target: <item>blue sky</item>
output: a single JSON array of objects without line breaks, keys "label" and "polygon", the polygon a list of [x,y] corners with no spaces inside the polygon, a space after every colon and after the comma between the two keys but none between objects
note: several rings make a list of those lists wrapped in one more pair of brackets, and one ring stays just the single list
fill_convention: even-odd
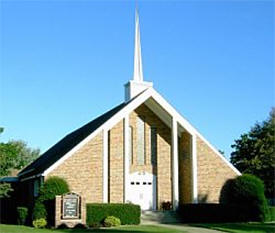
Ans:
[{"label": "blue sky", "polygon": [[[68,133],[81,126],[124,100],[124,84],[132,78],[133,70],[134,32],[134,1],[50,1],[1,1],[1,39],[0,96],[1,100],[0,115],[0,124],[6,129],[0,140],[23,139],[32,147],[39,147],[42,153]],[[231,151],[230,145],[243,133],[248,131],[255,122],[265,120],[274,103],[274,1],[212,1],[139,1],[139,6],[144,75],[146,81],[154,81],[154,87],[216,147],[226,152],[227,159]]]}]

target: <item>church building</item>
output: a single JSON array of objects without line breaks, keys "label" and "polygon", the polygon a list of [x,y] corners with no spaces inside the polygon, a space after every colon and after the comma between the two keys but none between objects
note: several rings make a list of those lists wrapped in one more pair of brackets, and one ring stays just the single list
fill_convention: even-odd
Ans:
[{"label": "church building", "polygon": [[205,202],[214,203],[219,201],[220,190],[227,179],[240,175],[239,171],[229,162],[170,104],[154,88],[152,82],[144,81],[143,74],[140,38],[139,17],[136,11],[135,32],[134,67],[134,72],[132,80],[125,84],[125,100],[107,112],[66,136],[18,174],[19,183],[27,185],[31,191],[25,195],[36,197],[41,184],[51,176],[58,176],[64,178],[68,183],[71,191],[79,194],[84,197],[87,203],[132,203],[139,204],[142,210],[159,210],[163,202],[170,202],[175,210],[180,203],[196,203]]}]

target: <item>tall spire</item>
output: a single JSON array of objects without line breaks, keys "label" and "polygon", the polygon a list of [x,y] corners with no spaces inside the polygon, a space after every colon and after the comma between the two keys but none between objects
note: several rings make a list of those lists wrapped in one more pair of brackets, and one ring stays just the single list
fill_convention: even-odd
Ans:
[{"label": "tall spire", "polygon": [[134,71],[133,80],[139,82],[143,82],[143,78],[142,61],[141,51],[140,34],[139,17],[137,8],[136,6],[135,17],[135,43],[134,60]]},{"label": "tall spire", "polygon": [[134,60],[134,71],[132,80],[125,84],[125,102],[127,102],[145,90],[154,86],[152,82],[147,82],[143,80],[142,59],[141,53],[140,32],[139,17],[137,7],[136,5],[135,16],[135,39]]}]

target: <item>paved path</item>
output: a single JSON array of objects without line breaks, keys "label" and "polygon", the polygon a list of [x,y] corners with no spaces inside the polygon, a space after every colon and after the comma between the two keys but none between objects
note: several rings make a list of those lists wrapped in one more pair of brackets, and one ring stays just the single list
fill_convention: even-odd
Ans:
[{"label": "paved path", "polygon": [[170,228],[178,230],[182,230],[182,232],[191,233],[222,233],[222,231],[220,231],[209,229],[197,227],[192,227],[187,225],[181,224],[162,224],[154,222],[147,221],[142,224],[147,225],[155,225],[163,227]]}]

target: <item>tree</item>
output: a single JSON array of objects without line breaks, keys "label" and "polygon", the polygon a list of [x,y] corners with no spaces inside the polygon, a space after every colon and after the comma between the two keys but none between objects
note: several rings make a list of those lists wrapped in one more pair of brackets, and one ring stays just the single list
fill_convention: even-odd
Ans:
[{"label": "tree", "polygon": [[235,144],[231,146],[234,150],[231,154],[231,162],[243,173],[252,174],[260,178],[264,181],[265,189],[265,193],[266,197],[271,199],[274,198],[274,189],[275,183],[274,181],[275,163],[275,109],[273,108],[267,120],[266,120],[261,123],[257,123],[253,126],[249,132],[241,135],[239,139],[235,140]]},{"label": "tree", "polygon": [[1,168],[0,173],[0,177],[11,175],[13,175],[11,174],[20,170],[28,164],[38,157],[40,152],[39,149],[33,149],[29,148],[25,142],[20,140],[15,141],[15,140],[4,143],[0,143],[0,164]]},{"label": "tree", "polygon": [[[6,176],[8,176],[12,175],[20,170],[39,156],[40,150],[38,149],[33,149],[29,148],[25,142],[20,140],[14,140],[6,143],[1,142],[0,145],[0,178]],[[12,190],[9,184],[3,183],[4,184],[0,184],[0,197],[6,197],[8,196],[8,192]],[[3,132],[3,128],[1,126],[0,129],[0,133]]]},{"label": "tree", "polygon": [[33,161],[39,156],[40,152],[40,150],[38,149],[33,149],[29,147],[28,147],[27,143],[21,140],[12,140],[7,143],[11,145],[15,148],[15,149],[17,153],[17,159],[14,165],[14,169],[19,170],[20,170]]}]

